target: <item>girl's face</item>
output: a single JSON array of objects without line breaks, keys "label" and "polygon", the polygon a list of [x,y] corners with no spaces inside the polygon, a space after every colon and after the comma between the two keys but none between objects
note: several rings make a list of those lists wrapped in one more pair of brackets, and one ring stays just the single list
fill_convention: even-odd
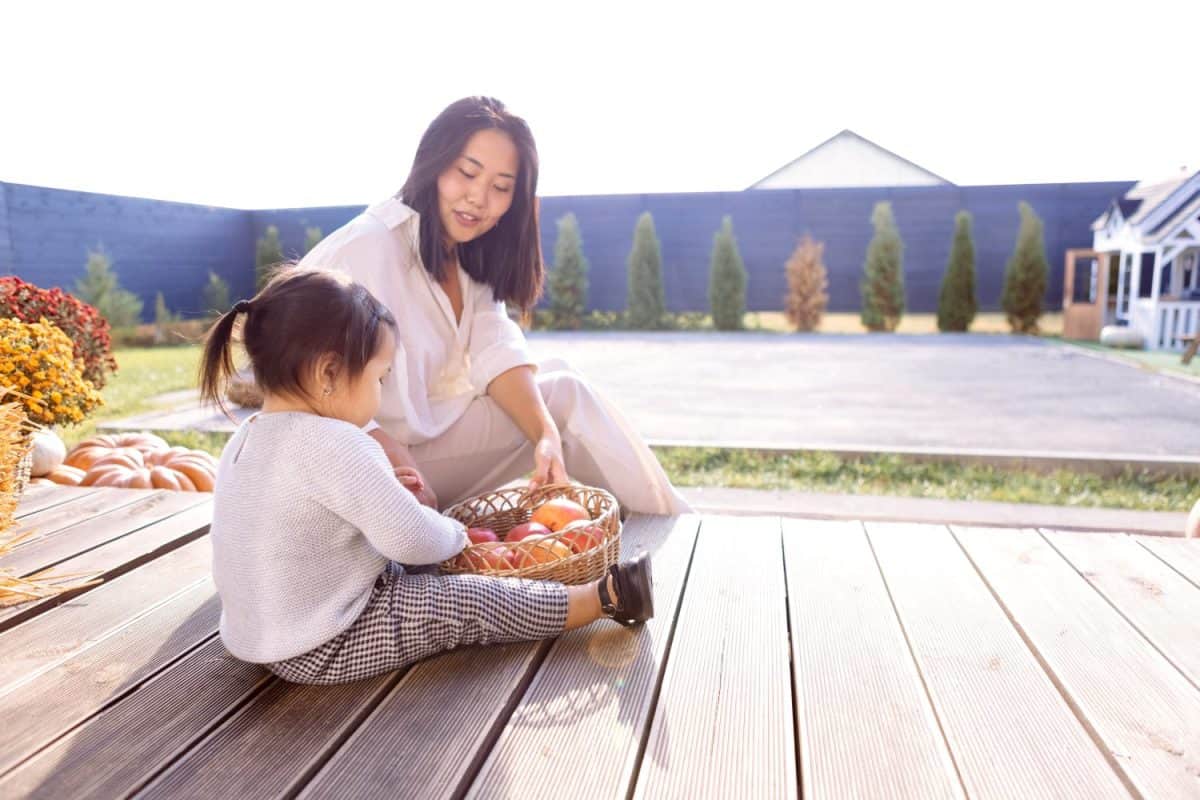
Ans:
[{"label": "girl's face", "polygon": [[492,229],[511,206],[519,167],[519,156],[515,145],[507,133],[493,129],[484,129],[472,135],[458,158],[438,177],[438,205],[443,229],[450,244],[461,244],[475,239]]},{"label": "girl's face", "polygon": [[378,412],[381,402],[381,392],[383,380],[390,373],[396,350],[395,337],[390,328],[384,327],[381,345],[356,379],[348,380],[344,377],[331,382],[332,391],[322,398],[321,411],[323,415],[338,418],[361,427],[367,424]]}]

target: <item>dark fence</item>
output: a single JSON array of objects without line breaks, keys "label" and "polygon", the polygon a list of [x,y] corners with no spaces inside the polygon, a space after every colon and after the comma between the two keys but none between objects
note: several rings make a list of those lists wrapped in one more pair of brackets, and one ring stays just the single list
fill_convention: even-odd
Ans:
[{"label": "dark fence", "polygon": [[[542,200],[543,250],[552,262],[557,219],[571,211],[578,217],[590,268],[590,307],[609,311],[625,307],[626,264],[636,220],[643,211],[652,212],[662,248],[667,303],[672,310],[707,310],[707,283],[713,236],[724,215],[730,215],[749,275],[747,300],[750,310],[780,310],[785,289],[784,264],[800,236],[807,232],[823,242],[830,279],[831,311],[857,311],[862,264],[872,232],[869,216],[876,201],[891,201],[904,243],[908,309],[933,312],[950,248],[955,212],[966,209],[974,215],[978,294],[982,309],[998,309],[1005,265],[1016,239],[1019,200],[1029,202],[1045,223],[1045,243],[1051,269],[1047,300],[1049,309],[1061,304],[1063,251],[1092,244],[1090,222],[1133,184],[1125,182],[959,187],[913,187],[754,191],[721,193],[547,197]],[[234,299],[253,290],[254,242],[270,224],[278,226],[287,257],[300,255],[307,227],[319,227],[326,235],[361,211],[362,206],[244,211],[0,183],[0,271],[14,273],[41,285],[71,288],[83,272],[88,248],[104,247],[112,259],[123,286],[141,295],[150,311],[155,292],[162,291],[169,307],[187,314],[201,311],[200,292],[210,270],[229,281]]]}]

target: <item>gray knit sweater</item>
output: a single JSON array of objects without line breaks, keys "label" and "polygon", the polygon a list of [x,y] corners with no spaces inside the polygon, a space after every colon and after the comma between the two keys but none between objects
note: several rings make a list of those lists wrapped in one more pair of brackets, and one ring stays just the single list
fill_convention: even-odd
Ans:
[{"label": "gray knit sweater", "polygon": [[388,560],[409,564],[432,564],[454,555],[469,543],[464,526],[421,504],[396,480],[381,446],[359,428],[346,422],[297,411],[254,414],[239,427],[222,452],[216,483],[211,538],[213,546],[213,575],[222,605],[220,636],[231,654],[248,662],[269,663],[300,655],[338,635],[358,618]]}]

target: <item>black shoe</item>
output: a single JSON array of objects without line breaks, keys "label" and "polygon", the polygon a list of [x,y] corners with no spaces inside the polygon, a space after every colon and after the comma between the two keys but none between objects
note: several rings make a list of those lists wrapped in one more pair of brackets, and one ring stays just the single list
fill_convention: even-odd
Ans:
[{"label": "black shoe", "polygon": [[651,564],[649,554],[642,550],[634,559],[611,566],[607,573],[613,577],[614,587],[620,600],[620,606],[614,605],[608,591],[607,580],[601,580],[598,588],[602,609],[605,614],[621,624],[630,625],[644,622],[654,616],[653,590]]}]

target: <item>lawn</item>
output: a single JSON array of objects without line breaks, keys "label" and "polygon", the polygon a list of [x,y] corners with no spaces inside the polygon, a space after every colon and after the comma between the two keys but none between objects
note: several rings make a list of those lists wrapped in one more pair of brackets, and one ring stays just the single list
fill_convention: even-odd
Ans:
[{"label": "lawn", "polygon": [[[1194,500],[1197,482],[1182,477],[1131,472],[1112,478],[1066,471],[1044,474],[971,465],[913,462],[890,454],[849,459],[822,452],[768,453],[699,447],[660,448],[657,453],[672,481],[679,485],[883,495],[1148,510],[1186,510]],[[162,394],[195,387],[200,351],[198,345],[173,347],[118,349],[116,355],[120,369],[103,391],[105,405],[89,422],[63,433],[69,445],[93,433],[98,421],[146,412],[156,407],[152,400]],[[198,447],[218,455],[225,438],[221,435],[181,432],[163,434],[173,444]]]}]

